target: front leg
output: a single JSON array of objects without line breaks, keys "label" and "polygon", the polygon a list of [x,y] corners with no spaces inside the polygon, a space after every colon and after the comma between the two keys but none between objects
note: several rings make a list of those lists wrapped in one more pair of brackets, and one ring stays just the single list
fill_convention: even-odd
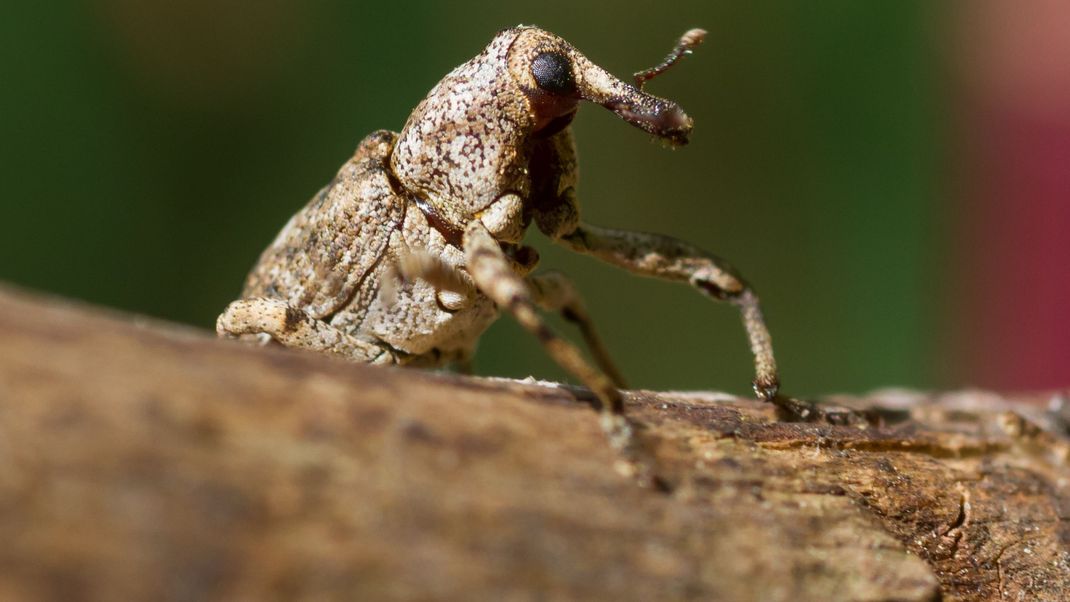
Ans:
[{"label": "front leg", "polygon": [[673,281],[687,282],[708,296],[731,303],[739,307],[756,365],[755,392],[763,400],[774,400],[779,388],[779,380],[770,337],[756,294],[735,270],[722,259],[679,240],[666,236],[647,233],[613,230],[579,223],[570,231],[554,237],[575,251],[590,255],[637,274]]},{"label": "front leg", "polygon": [[563,368],[574,375],[595,394],[601,404],[603,428],[616,448],[626,450],[632,447],[632,434],[630,426],[623,416],[623,400],[620,392],[606,375],[589,364],[576,347],[550,329],[538,312],[533,294],[526,280],[516,273],[512,263],[483,224],[473,220],[465,230],[463,244],[468,270],[479,289],[500,307],[510,312],[522,327],[534,335],[554,360]]}]

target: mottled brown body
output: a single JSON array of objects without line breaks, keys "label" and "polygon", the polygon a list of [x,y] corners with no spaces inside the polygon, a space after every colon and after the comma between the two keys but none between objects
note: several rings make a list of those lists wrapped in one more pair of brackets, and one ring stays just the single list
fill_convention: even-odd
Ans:
[{"label": "mottled brown body", "polygon": [[[570,123],[581,100],[601,104],[626,121],[673,144],[686,144],[693,122],[677,105],[619,80],[591,62],[561,38],[532,26],[501,31],[483,52],[447,75],[415,109],[399,134],[381,131],[368,136],[333,181],[289,222],[253,268],[239,301],[232,303],[216,322],[220,336],[256,336],[289,346],[340,355],[360,362],[429,365],[468,364],[480,333],[505,309],[539,340],[554,359],[590,387],[603,403],[606,429],[624,446],[631,432],[620,414],[620,378],[571,285],[559,274],[528,275],[538,261],[534,250],[518,245],[532,221],[550,239],[636,273],[689,283],[705,294],[740,306],[756,361],[755,391],[766,400],[775,396],[778,384],[770,340],[753,290],[719,258],[679,241],[659,235],[608,230],[582,223],[576,198],[577,164]],[[549,330],[537,309],[557,311],[578,325],[599,367],[591,366],[576,347]],[[636,77],[639,85],[665,70],[701,41],[704,32],[692,29],[663,64]]]},{"label": "mottled brown body", "polygon": [[414,248],[433,255],[448,266],[460,269],[464,264],[464,253],[445,239],[393,178],[388,161],[397,139],[396,133],[381,131],[368,136],[332,182],[301,211],[292,218],[249,275],[242,295],[244,299],[277,298],[309,317],[323,322],[364,344],[368,354],[356,358],[381,363],[418,363],[430,365],[467,358],[477,339],[498,313],[486,296],[472,295],[459,306],[442,299],[432,284],[420,279],[388,299],[380,295],[381,283],[388,279],[398,259]]}]

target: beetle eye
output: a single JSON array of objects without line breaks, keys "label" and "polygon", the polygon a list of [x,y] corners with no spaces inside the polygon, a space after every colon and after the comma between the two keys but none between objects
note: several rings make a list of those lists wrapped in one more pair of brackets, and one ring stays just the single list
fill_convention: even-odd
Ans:
[{"label": "beetle eye", "polygon": [[534,59],[531,65],[531,72],[538,86],[544,91],[557,94],[568,94],[576,91],[576,86],[570,63],[567,57],[559,53],[553,52],[543,52]]}]

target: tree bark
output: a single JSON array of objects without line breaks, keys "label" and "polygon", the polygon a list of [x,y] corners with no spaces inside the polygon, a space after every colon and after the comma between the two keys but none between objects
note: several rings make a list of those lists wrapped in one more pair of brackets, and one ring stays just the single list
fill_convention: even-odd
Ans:
[{"label": "tree bark", "polygon": [[1066,394],[1004,396],[976,391],[936,394],[889,391],[828,402],[866,411],[871,422],[830,418],[808,423],[783,423],[771,405],[714,393],[629,392],[626,409],[640,427],[666,491],[643,486],[617,469],[622,460],[608,445],[582,390],[552,384],[462,377],[352,365],[324,357],[216,340],[209,333],[81,307],[6,289],[0,300],[0,600],[484,600],[1063,600],[1070,589],[1070,471],[1066,416],[1057,402]]}]

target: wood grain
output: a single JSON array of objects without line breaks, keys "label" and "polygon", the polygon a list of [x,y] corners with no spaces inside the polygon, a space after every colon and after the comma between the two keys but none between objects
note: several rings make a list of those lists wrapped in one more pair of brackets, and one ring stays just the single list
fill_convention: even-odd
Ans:
[{"label": "wood grain", "polygon": [[582,391],[567,387],[364,367],[306,354],[215,340],[211,334],[0,289],[0,600],[998,600],[1061,600],[1070,586],[1070,476],[1065,416],[1036,403],[1065,399],[1065,394],[1004,396],[976,391],[930,395],[891,391],[828,402],[867,410],[877,424],[784,423],[767,404],[713,393],[629,392],[626,405],[650,444],[669,493],[643,487],[621,474]]}]

